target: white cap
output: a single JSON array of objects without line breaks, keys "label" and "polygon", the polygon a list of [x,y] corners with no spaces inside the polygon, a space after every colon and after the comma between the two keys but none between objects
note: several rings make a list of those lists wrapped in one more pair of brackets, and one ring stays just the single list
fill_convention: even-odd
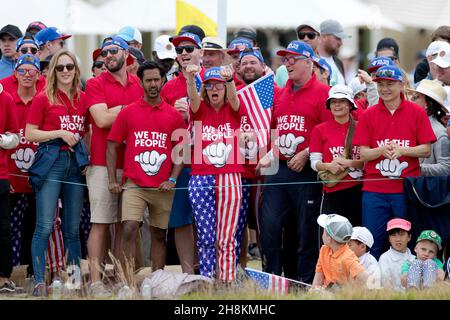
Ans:
[{"label": "white cap", "polygon": [[226,49],[226,45],[224,41],[221,38],[217,37],[205,37],[202,41],[202,49],[205,50],[222,50]]},{"label": "white cap", "polygon": [[443,44],[439,51],[438,50],[437,55],[435,59],[430,62],[437,64],[435,65],[437,65],[442,68],[446,68],[450,67],[450,44],[446,43],[444,44],[446,45]]},{"label": "white cap", "polygon": [[358,227],[353,227],[353,231],[351,237],[352,240],[357,240],[363,243],[369,248],[371,248],[374,242],[374,240],[373,236],[369,230],[365,227],[356,226]]},{"label": "white cap", "polygon": [[357,109],[357,107],[355,103],[353,98],[354,98],[353,90],[349,87],[345,85],[341,85],[340,84],[333,86],[329,91],[329,95],[327,100],[326,103],[327,108],[330,108],[330,100],[334,98],[335,99],[346,99],[351,103],[352,107],[350,111]]},{"label": "white cap", "polygon": [[433,41],[435,42],[431,42],[426,51],[426,57],[428,57],[438,53],[440,51],[445,48],[445,45],[448,44],[448,43],[444,41]]},{"label": "white cap", "polygon": [[128,42],[133,41],[133,40],[138,42],[138,43],[142,44],[142,37],[141,33],[137,28],[130,26],[125,26],[121,28],[117,34],[117,36],[121,37],[123,39]]},{"label": "white cap", "polygon": [[161,59],[161,60],[170,58],[171,59],[176,59],[176,53],[174,45],[169,41],[170,37],[169,35],[160,35],[155,39],[153,49],[156,53],[159,59]]},{"label": "white cap", "polygon": [[340,243],[346,243],[351,238],[352,232],[352,225],[346,217],[340,215],[334,214],[322,214],[318,217],[317,221],[320,226],[324,228],[331,238]]},{"label": "white cap", "polygon": [[350,82],[348,86],[352,89],[354,95],[356,95],[361,92],[367,89],[366,84],[363,82],[362,84],[359,77],[354,77]]}]

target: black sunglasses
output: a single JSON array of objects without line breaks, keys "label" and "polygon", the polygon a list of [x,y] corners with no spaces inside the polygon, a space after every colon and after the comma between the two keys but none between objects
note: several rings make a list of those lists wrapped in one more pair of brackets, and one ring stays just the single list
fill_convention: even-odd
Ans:
[{"label": "black sunglasses", "polygon": [[99,68],[102,68],[104,65],[104,61],[96,61],[93,63],[93,67],[101,69]]},{"label": "black sunglasses", "polygon": [[22,47],[20,50],[21,53],[23,54],[27,54],[29,52],[34,55],[38,52],[38,49],[34,47]]},{"label": "black sunglasses", "polygon": [[55,66],[55,70],[58,72],[63,72],[64,68],[68,69],[67,70],[67,71],[71,71],[75,69],[75,64],[68,64],[64,65],[60,64],[62,65],[57,65]]},{"label": "black sunglasses", "polygon": [[101,56],[103,57],[107,57],[108,53],[111,53],[111,55],[116,55],[119,51],[120,50],[124,50],[122,49],[117,47],[113,47],[115,48],[105,49],[101,51]]},{"label": "black sunglasses", "polygon": [[188,53],[192,53],[194,51],[195,47],[196,46],[179,46],[175,47],[175,50],[177,54],[182,54],[183,50],[184,50]]},{"label": "black sunglasses", "polygon": [[309,40],[312,40],[316,38],[318,34],[315,32],[298,32],[297,35],[298,35],[298,39],[302,40],[303,39],[306,37],[308,37]]}]

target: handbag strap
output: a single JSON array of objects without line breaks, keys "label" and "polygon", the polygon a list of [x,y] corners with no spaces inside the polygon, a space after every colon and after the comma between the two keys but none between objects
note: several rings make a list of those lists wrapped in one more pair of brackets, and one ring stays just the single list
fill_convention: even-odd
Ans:
[{"label": "handbag strap", "polygon": [[346,135],[344,151],[343,150],[343,155],[344,159],[351,159],[353,143],[352,145],[352,142],[355,130],[355,121],[351,115],[349,117],[349,127]]}]

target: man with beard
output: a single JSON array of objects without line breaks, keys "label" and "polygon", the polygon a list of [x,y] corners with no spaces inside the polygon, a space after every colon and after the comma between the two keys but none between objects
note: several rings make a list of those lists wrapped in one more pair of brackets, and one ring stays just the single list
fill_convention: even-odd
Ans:
[{"label": "man with beard", "polygon": [[[150,60],[139,67],[137,74],[144,89],[144,97],[133,103],[120,113],[114,123],[108,136],[107,163],[109,182],[109,190],[116,195],[122,191],[121,183],[117,179],[117,162],[118,152],[124,140],[126,145],[123,175],[125,183],[122,198],[122,239],[121,246],[126,258],[130,261],[134,260],[136,253],[136,241],[140,225],[143,221],[144,211],[148,207],[150,215],[152,271],[164,268],[166,255],[166,244],[165,240],[174,193],[171,189],[175,187],[176,180],[183,168],[183,163],[173,164],[172,159],[172,149],[178,142],[170,140],[175,130],[186,128],[185,122],[179,112],[160,98],[160,91],[164,82],[165,73],[163,67]],[[126,259],[121,261],[125,265]]]},{"label": "man with beard", "polygon": [[323,58],[332,68],[332,77],[330,81],[330,86],[333,86],[337,84],[345,84],[344,71],[342,62],[338,58],[339,50],[342,45],[342,40],[352,37],[344,32],[343,27],[338,21],[329,19],[322,22],[320,26],[320,30],[321,38],[318,48],[319,53],[321,58]]},{"label": "man with beard", "polygon": [[[104,296],[110,294],[103,285],[100,276],[99,264],[103,263],[106,242],[110,224],[116,224],[114,255],[119,257],[120,249],[120,232],[119,195],[110,192],[108,188],[108,175],[106,165],[107,136],[111,127],[120,111],[127,105],[142,97],[143,91],[138,78],[126,71],[126,60],[129,56],[128,45],[121,37],[112,36],[104,39],[101,48],[101,54],[105,59],[105,65],[107,70],[98,76],[87,81],[86,88],[86,101],[93,119],[92,126],[91,151],[90,166],[86,175],[91,209],[91,220],[92,226],[88,241],[88,253],[90,261],[91,287],[91,293],[96,296]],[[117,160],[117,181],[121,181],[123,162],[123,148],[119,148]]]}]

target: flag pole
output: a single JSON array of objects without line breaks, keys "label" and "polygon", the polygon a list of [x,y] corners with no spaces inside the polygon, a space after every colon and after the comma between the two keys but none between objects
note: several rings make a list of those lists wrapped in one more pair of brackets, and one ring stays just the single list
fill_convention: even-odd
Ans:
[{"label": "flag pole", "polygon": [[218,4],[217,8],[218,10],[217,15],[218,33],[218,37],[222,39],[226,44],[227,42],[227,0],[218,0]]}]

